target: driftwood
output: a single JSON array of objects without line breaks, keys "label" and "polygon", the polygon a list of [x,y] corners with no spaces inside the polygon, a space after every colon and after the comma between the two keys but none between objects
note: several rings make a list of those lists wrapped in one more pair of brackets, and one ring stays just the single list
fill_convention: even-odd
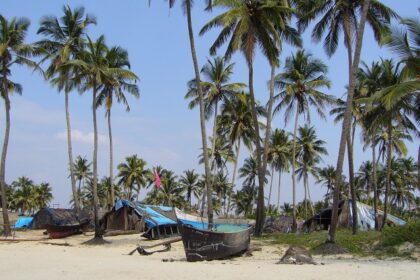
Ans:
[{"label": "driftwood", "polygon": [[[142,245],[144,246],[138,245],[135,249],[131,251],[128,255],[133,255],[136,251],[141,255],[150,255],[157,252],[165,252],[170,250],[171,249],[171,245],[169,244],[177,242],[182,241],[182,237],[178,236],[176,237],[170,238],[166,240],[156,243],[149,245]],[[151,252],[147,252],[146,249],[150,249],[158,246],[162,246],[166,247],[164,249]]]},{"label": "driftwood", "polygon": [[112,236],[125,235],[135,234],[140,233],[136,230],[109,230],[111,231],[106,231],[104,235],[106,237]]}]

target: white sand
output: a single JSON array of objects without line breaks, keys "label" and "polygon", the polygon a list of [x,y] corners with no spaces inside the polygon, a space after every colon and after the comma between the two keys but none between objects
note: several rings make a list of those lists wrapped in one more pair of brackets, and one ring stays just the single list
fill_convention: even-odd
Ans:
[{"label": "white sand", "polygon": [[[322,262],[326,265],[280,265],[276,263],[284,251],[283,247],[263,246],[261,252],[254,252],[252,257],[241,257],[231,260],[191,263],[186,263],[182,243],[175,243],[170,252],[159,253],[149,256],[140,256],[137,252],[132,256],[127,255],[138,243],[147,244],[151,242],[138,239],[138,235],[121,236],[105,238],[112,243],[99,246],[88,246],[80,244],[92,236],[78,235],[58,240],[34,241],[14,243],[0,241],[0,279],[99,279],[103,280],[112,279],[157,279],[162,280],[171,279],[251,279],[255,280],[276,279],[327,279],[342,280],[349,279],[353,280],[420,279],[420,263],[397,260],[390,261],[365,260],[350,258],[339,259],[335,258],[316,258],[317,262]],[[20,233],[20,237],[33,237],[42,238],[42,231],[37,231],[34,237],[34,232]],[[65,246],[51,245],[69,243],[72,246]],[[173,259],[173,262],[162,262],[162,259]]]}]

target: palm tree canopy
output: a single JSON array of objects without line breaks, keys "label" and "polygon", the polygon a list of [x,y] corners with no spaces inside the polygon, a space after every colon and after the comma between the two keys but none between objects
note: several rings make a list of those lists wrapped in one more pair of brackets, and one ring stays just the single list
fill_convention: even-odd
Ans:
[{"label": "palm tree canopy", "polygon": [[[99,94],[97,100],[97,107],[105,103],[107,113],[109,112],[113,104],[113,96],[115,95],[118,103],[122,103],[125,107],[127,112],[131,110],[124,92],[128,92],[129,93],[136,98],[140,98],[140,92],[136,82],[138,78],[134,78],[135,74],[130,71],[132,75],[120,75],[120,73],[115,73],[112,78],[102,85],[102,89]],[[115,45],[113,48],[107,49],[105,57],[108,62],[108,67],[112,69],[124,69],[129,72],[130,66],[128,55],[128,52],[124,49]]]},{"label": "palm tree canopy", "polygon": [[[347,1],[349,0],[293,0],[294,4],[299,12],[298,29],[304,31],[315,18],[320,17],[320,19],[316,24],[312,32],[312,38],[315,42],[319,42],[324,38],[323,44],[327,55],[332,56],[335,52],[339,44],[340,33],[344,31],[344,42],[347,48],[352,47],[348,45],[353,43],[355,40],[360,15],[362,12],[363,0]],[[398,16],[394,11],[377,0],[371,0],[368,10],[367,17],[367,22],[372,29],[376,41],[380,41],[382,37],[388,30],[387,26],[392,18],[398,18]]]},{"label": "palm tree canopy", "polygon": [[281,100],[274,109],[274,114],[278,113],[281,109],[286,108],[285,115],[285,120],[287,123],[291,115],[294,110],[298,110],[298,114],[304,114],[305,118],[310,122],[310,116],[309,107],[314,106],[316,110],[321,117],[325,118],[324,110],[326,105],[334,103],[335,98],[320,91],[319,88],[330,88],[330,82],[326,76],[327,70],[327,66],[321,61],[315,58],[304,50],[299,50],[294,54],[287,58],[285,63],[284,72],[275,77],[275,85],[282,91],[275,96],[275,100]]},{"label": "palm tree canopy", "polygon": [[89,25],[96,24],[96,20],[94,16],[87,14],[85,16],[85,11],[83,7],[78,7],[73,10],[68,6],[63,6],[63,16],[58,18],[54,16],[46,16],[41,19],[40,27],[36,33],[43,35],[48,38],[36,42],[35,45],[43,55],[41,62],[50,61],[46,71],[46,78],[51,79],[52,84],[58,87],[59,90],[64,90],[68,92],[76,85],[69,79],[72,74],[70,67],[61,67],[67,62],[76,59],[78,53],[84,48],[86,39],[86,32]]},{"label": "palm tree canopy", "polygon": [[245,56],[247,63],[251,64],[255,54],[256,46],[259,45],[264,55],[268,60],[271,65],[277,66],[281,47],[282,39],[295,45],[301,45],[300,39],[297,31],[289,25],[289,19],[295,11],[284,4],[283,1],[269,0],[265,1],[251,0],[214,0],[214,7],[220,7],[227,10],[210,21],[200,30],[200,36],[215,27],[221,27],[222,30],[210,49],[210,54],[215,54],[217,49],[221,47],[225,42],[229,40],[228,46],[224,55],[228,60],[235,51],[240,50]]},{"label": "palm tree canopy", "polygon": [[268,160],[274,168],[278,171],[287,171],[290,165],[291,153],[292,148],[288,133],[283,130],[275,129],[272,133],[270,139],[270,146],[268,152]]},{"label": "palm tree canopy", "polygon": [[[246,85],[242,83],[229,83],[233,72],[234,63],[228,64],[224,58],[220,57],[216,57],[212,60],[208,59],[207,63],[203,67],[201,71],[203,78],[201,81],[201,87],[203,91],[204,97],[206,119],[209,119],[215,109],[215,104],[225,104],[230,102],[235,99],[237,94],[239,94]],[[188,91],[184,99],[192,99],[188,104],[189,109],[193,109],[199,105],[199,98],[195,79],[188,82]]]}]

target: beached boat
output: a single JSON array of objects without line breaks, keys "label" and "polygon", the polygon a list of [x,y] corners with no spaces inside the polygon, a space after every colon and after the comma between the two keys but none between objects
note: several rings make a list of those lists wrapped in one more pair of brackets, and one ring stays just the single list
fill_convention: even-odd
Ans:
[{"label": "beached boat", "polygon": [[85,223],[81,223],[83,224],[64,225],[60,225],[46,224],[45,227],[50,237],[51,238],[55,239],[62,238],[73,235],[82,233],[82,228],[87,224]]},{"label": "beached boat", "polygon": [[250,236],[252,232],[252,226],[248,225],[222,224],[217,224],[212,232],[201,228],[194,227],[193,225],[185,223],[179,220],[178,223],[179,230],[181,234],[187,261],[192,261],[190,262],[208,260],[223,259],[241,254],[248,249],[250,242]]}]

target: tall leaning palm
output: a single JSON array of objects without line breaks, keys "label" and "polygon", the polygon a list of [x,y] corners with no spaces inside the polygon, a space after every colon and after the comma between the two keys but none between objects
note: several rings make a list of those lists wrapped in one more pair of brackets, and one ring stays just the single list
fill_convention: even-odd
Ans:
[{"label": "tall leaning palm", "polygon": [[33,52],[33,48],[25,42],[26,33],[30,24],[29,20],[25,18],[13,18],[9,21],[0,14],[0,92],[5,104],[5,125],[4,136],[0,166],[0,178],[1,202],[3,209],[3,217],[5,233],[7,235],[11,234],[8,215],[7,206],[5,174],[6,170],[6,161],[10,132],[10,109],[11,111],[10,95],[14,93],[22,94],[22,87],[20,84],[13,82],[10,78],[12,71],[12,67],[16,65],[26,65],[34,68],[35,63],[29,60],[28,58]]},{"label": "tall leaning palm", "polygon": [[86,32],[89,25],[96,24],[96,19],[89,14],[85,15],[84,7],[77,8],[73,10],[68,6],[63,6],[63,16],[59,18],[52,16],[46,16],[41,19],[40,27],[36,33],[47,37],[37,42],[36,46],[43,50],[44,56],[42,61],[50,61],[46,71],[46,78],[60,91],[64,91],[65,99],[65,109],[67,133],[68,160],[69,164],[71,184],[75,209],[79,214],[80,208],[76,187],[76,180],[74,175],[73,162],[69,105],[69,94],[73,87],[71,80],[75,72],[69,67],[65,67],[64,64],[75,59],[83,48]]},{"label": "tall leaning palm", "polygon": [[303,114],[307,121],[310,121],[310,106],[313,106],[321,117],[325,118],[324,110],[325,106],[334,102],[334,98],[320,91],[321,88],[330,88],[330,81],[326,78],[327,69],[326,65],[321,61],[314,58],[304,50],[299,50],[297,53],[286,59],[284,72],[276,76],[276,86],[282,91],[274,98],[281,101],[276,106],[274,110],[274,114],[278,113],[281,109],[285,109],[285,122],[287,123],[294,112],[295,116],[292,147],[292,176],[293,198],[293,229],[295,232],[297,228],[296,219],[296,173],[295,175],[297,149],[296,138],[299,120],[299,116]]},{"label": "tall leaning palm", "polygon": [[[256,110],[256,101],[254,91],[253,70],[255,53],[258,45],[271,66],[278,66],[278,59],[280,51],[279,42],[281,42],[281,35],[278,31],[283,29],[293,10],[284,5],[283,1],[233,0],[215,0],[213,6],[223,8],[227,10],[210,21],[201,29],[200,34],[203,34],[215,27],[222,27],[221,31],[210,49],[210,53],[213,54],[227,41],[229,41],[225,55],[228,59],[235,51],[240,51],[244,54],[248,69],[248,84],[251,100],[251,109],[255,134],[256,157],[259,179],[258,203],[255,232],[259,236],[262,232],[265,212],[264,205],[264,192],[266,152],[268,145],[265,146],[263,152],[260,141],[260,127],[258,121]],[[267,127],[270,131],[270,123]]]},{"label": "tall leaning palm", "polygon": [[[204,97],[202,89],[199,65],[196,51],[193,28],[192,19],[192,12],[193,0],[182,0],[182,5],[185,9],[185,13],[187,16],[187,23],[189,38],[191,53],[194,69],[196,86],[197,90],[200,110],[200,126],[201,130],[202,150],[206,152],[208,148],[207,143],[207,136],[205,124],[205,110]],[[213,224],[212,194],[213,193],[211,183],[211,174],[208,154],[204,153],[205,181],[207,197],[208,205],[207,203],[208,224],[208,228],[212,230]],[[208,9],[211,9],[213,0],[205,0]],[[168,2],[171,9],[174,5],[176,0],[169,0]]]},{"label": "tall leaning palm", "polygon": [[[111,113],[114,97],[114,95],[118,103],[122,103],[125,107],[126,111],[129,112],[130,108],[128,101],[125,95],[125,91],[138,99],[140,95],[138,86],[135,84],[136,80],[134,72],[129,76],[125,75],[121,77],[118,73],[105,81],[97,98],[97,106],[104,104],[106,111],[108,130],[110,155],[109,172],[111,195],[111,205],[114,206],[115,202],[113,167],[114,169],[113,160],[113,146],[111,122]],[[130,64],[128,56],[128,52],[120,47],[111,47],[106,54],[106,59],[108,62],[108,67],[116,69],[125,69],[129,72]]]},{"label": "tall leaning palm", "polygon": [[[351,119],[353,100],[353,96],[356,84],[356,76],[360,60],[363,41],[363,37],[366,23],[370,25],[374,32],[375,39],[379,41],[386,30],[386,26],[390,21],[391,17],[397,17],[394,11],[384,5],[377,0],[358,0],[354,1],[340,0],[315,0],[311,1],[301,0],[294,0],[301,14],[298,24],[301,30],[307,28],[310,23],[318,17],[322,18],[316,24],[312,32],[312,38],[319,42],[325,35],[324,42],[324,47],[328,55],[332,56],[335,52],[339,43],[339,37],[342,30],[344,34],[344,41],[348,55],[348,65],[349,85],[344,116],[338,156],[336,172],[336,182],[341,182],[342,171],[347,139],[350,132]],[[332,220],[331,226],[327,238],[327,242],[334,243],[338,217],[339,188],[335,188],[333,203]]]}]

